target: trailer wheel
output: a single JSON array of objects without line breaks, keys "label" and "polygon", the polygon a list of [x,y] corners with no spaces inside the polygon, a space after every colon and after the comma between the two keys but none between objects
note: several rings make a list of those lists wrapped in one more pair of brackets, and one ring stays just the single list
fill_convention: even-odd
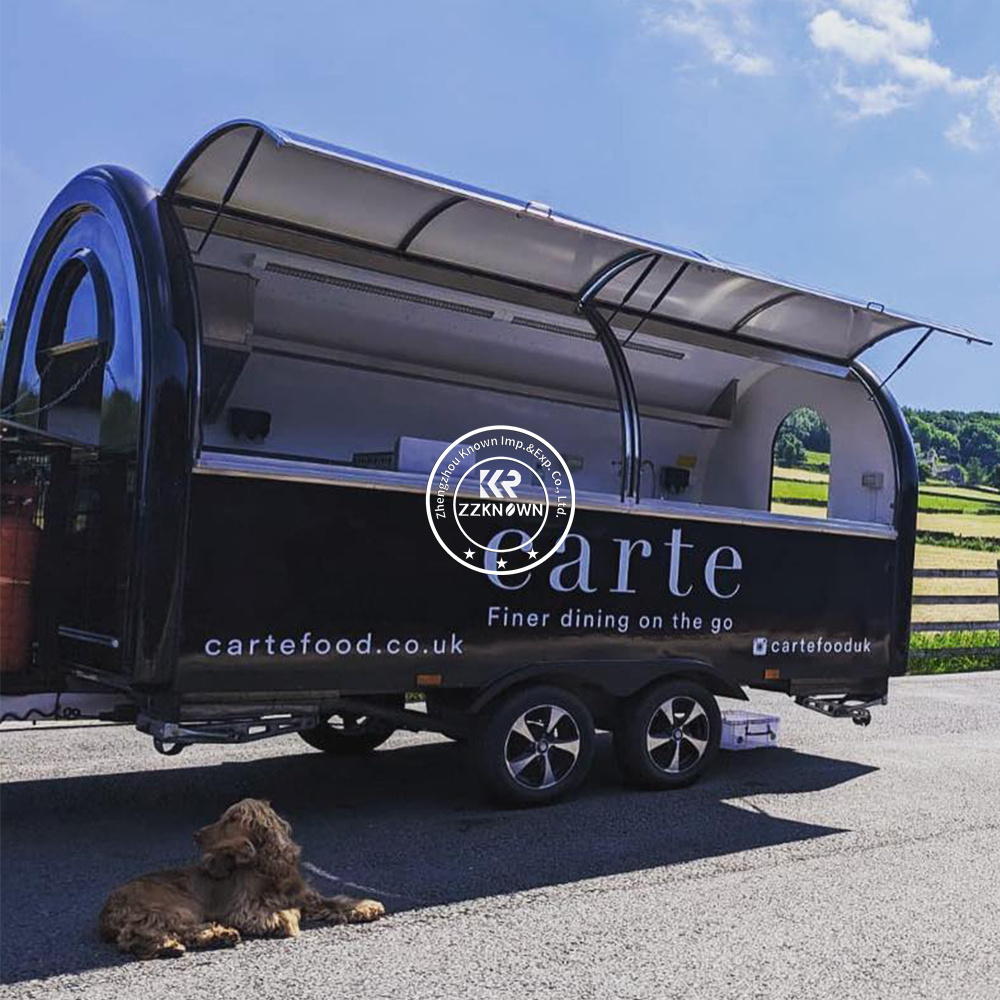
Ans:
[{"label": "trailer wheel", "polygon": [[594,723],[590,712],[584,702],[569,691],[549,685],[539,685],[514,692],[487,709],[489,716],[473,743],[482,779],[493,798],[510,805],[539,805],[548,803],[578,787],[588,773],[594,755]]},{"label": "trailer wheel", "polygon": [[718,750],[721,733],[721,714],[714,696],[699,684],[680,680],[669,680],[656,685],[627,704],[614,733],[614,744],[620,766],[629,780],[644,787],[666,789],[685,786],[695,781],[711,762]]},{"label": "trailer wheel", "polygon": [[300,737],[309,745],[330,755],[337,756],[357,756],[369,753],[388,740],[395,730],[390,724],[373,717],[348,714],[335,714],[316,727],[298,732]]}]

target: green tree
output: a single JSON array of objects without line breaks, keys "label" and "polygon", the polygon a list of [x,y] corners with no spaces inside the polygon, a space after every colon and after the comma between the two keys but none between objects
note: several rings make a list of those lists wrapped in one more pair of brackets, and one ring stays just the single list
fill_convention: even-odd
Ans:
[{"label": "green tree", "polygon": [[962,461],[968,466],[972,459],[977,459],[981,465],[989,469],[1000,463],[1000,435],[986,423],[973,418],[960,429],[958,437],[961,447]]},{"label": "green tree", "polygon": [[945,468],[941,474],[942,478],[957,485],[964,485],[967,481],[967,471],[961,464],[955,463]]},{"label": "green tree", "polygon": [[828,453],[830,449],[830,437],[829,428],[817,412],[807,407],[802,407],[791,412],[785,419],[782,425],[782,431],[790,433],[800,441],[805,449]]},{"label": "green tree", "polygon": [[779,434],[774,446],[774,459],[776,464],[788,467],[804,465],[806,461],[805,449],[798,437],[787,431],[783,427]]},{"label": "green tree", "polygon": [[943,411],[939,412],[929,411],[926,415],[927,421],[939,429],[946,432],[957,436],[960,429],[967,415],[953,411]]},{"label": "green tree", "polygon": [[958,437],[954,434],[939,427],[916,414],[911,414],[908,421],[915,443],[919,445],[924,453],[934,452],[941,459],[954,462],[961,460],[962,456],[962,448]]}]

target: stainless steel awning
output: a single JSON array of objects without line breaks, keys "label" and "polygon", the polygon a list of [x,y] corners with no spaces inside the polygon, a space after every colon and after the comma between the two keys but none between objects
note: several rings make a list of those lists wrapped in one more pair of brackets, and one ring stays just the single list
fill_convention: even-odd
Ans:
[{"label": "stainless steel awning", "polygon": [[[968,330],[886,308],[879,303],[856,300],[771,278],[690,250],[636,238],[564,216],[545,205],[514,199],[252,121],[235,121],[211,131],[183,158],[163,190],[166,197],[213,212],[212,226],[222,214],[299,229],[578,298],[601,279],[595,301],[667,322],[839,362],[849,361],[877,341],[893,333],[923,327],[978,341]],[[617,261],[633,261],[607,280]]]}]

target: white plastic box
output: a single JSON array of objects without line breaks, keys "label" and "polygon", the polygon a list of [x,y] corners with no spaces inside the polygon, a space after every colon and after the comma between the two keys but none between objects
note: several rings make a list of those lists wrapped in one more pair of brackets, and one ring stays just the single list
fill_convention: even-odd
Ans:
[{"label": "white plastic box", "polygon": [[751,712],[744,710],[724,710],[722,716],[721,748],[729,750],[743,750],[761,747],[776,746],[778,742],[780,721],[778,716]]}]

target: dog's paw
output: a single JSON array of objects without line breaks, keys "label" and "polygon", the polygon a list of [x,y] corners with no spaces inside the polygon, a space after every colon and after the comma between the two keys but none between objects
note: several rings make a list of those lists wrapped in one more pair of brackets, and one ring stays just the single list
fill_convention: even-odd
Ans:
[{"label": "dog's paw", "polygon": [[292,908],[280,911],[276,914],[277,920],[277,932],[278,936],[287,937],[297,937],[300,933],[300,910]]},{"label": "dog's paw", "polygon": [[234,947],[240,943],[242,939],[239,931],[234,928],[228,927],[219,927],[214,929],[207,944],[208,947]]},{"label": "dog's paw", "polygon": [[348,921],[352,923],[365,922],[370,922],[376,920],[385,915],[385,907],[381,902],[369,899],[360,900],[354,904],[347,914]]},{"label": "dog's paw", "polygon": [[169,938],[162,942],[153,957],[160,958],[179,958],[184,956],[187,950],[184,944],[175,938]]},{"label": "dog's paw", "polygon": [[239,931],[233,928],[217,924],[211,924],[200,929],[187,939],[187,946],[200,949],[208,949],[232,947],[240,943],[241,939]]}]

